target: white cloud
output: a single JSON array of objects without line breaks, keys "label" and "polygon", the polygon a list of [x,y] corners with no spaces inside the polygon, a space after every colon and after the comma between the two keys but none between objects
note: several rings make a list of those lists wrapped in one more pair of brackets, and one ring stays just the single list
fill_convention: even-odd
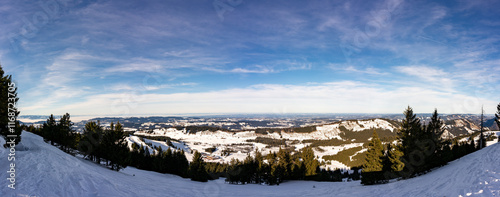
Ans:
[{"label": "white cloud", "polygon": [[418,27],[422,29],[423,29],[436,23],[441,20],[446,16],[447,12],[446,8],[439,6],[434,7],[430,8],[426,11],[429,12],[425,15],[421,15],[427,18],[423,26]]},{"label": "white cloud", "polygon": [[235,67],[227,69],[228,68],[212,67],[207,67],[201,68],[204,70],[221,73],[237,73],[241,74],[256,73],[262,74],[271,73],[276,73],[289,71],[300,70],[304,70],[311,69],[312,65],[311,63],[293,61],[289,60],[279,60],[270,62],[265,65],[254,65],[243,67]]},{"label": "white cloud", "polygon": [[127,84],[119,83],[121,84],[117,84],[105,86],[106,88],[106,90],[117,91],[130,91],[134,89],[133,87]]},{"label": "white cloud", "polygon": [[53,109],[54,113],[62,113],[69,111],[78,115],[90,114],[97,115],[118,115],[151,114],[196,113],[269,113],[283,112],[292,113],[305,113],[309,112],[320,113],[401,113],[407,105],[411,106],[419,113],[430,113],[436,107],[440,113],[476,113],[482,103],[486,106],[487,114],[494,110],[495,102],[479,98],[453,93],[444,92],[417,87],[403,87],[395,89],[386,89],[379,86],[350,81],[303,85],[289,85],[263,84],[242,88],[203,92],[189,93],[155,94],[126,93],[93,95],[86,97],[85,101],[64,105]]},{"label": "white cloud", "polygon": [[163,53],[164,56],[171,57],[180,57],[184,58],[189,57],[195,57],[200,54],[198,54],[193,52],[189,50],[179,50],[175,51],[168,51]]},{"label": "white cloud", "polygon": [[[497,58],[499,37],[490,31],[498,24],[482,17],[477,23],[466,20],[469,10],[457,10],[454,6],[440,7],[438,3],[386,0],[371,2],[295,2],[285,5],[279,2],[251,3],[241,7],[222,23],[216,18],[216,14],[202,5],[193,6],[183,1],[166,3],[150,4],[138,7],[132,3],[112,2],[99,2],[73,9],[51,24],[55,28],[41,28],[35,39],[22,41],[26,54],[13,54],[0,49],[0,59],[13,58],[5,66],[24,68],[24,81],[33,81],[23,98],[26,112],[50,112],[54,109],[75,109],[75,113],[118,113],[106,108],[124,96],[115,92],[128,92],[142,96],[146,95],[154,97],[139,101],[135,97],[126,99],[134,101],[137,112],[150,113],[145,109],[184,112],[213,111],[261,112],[285,109],[289,112],[340,112],[350,110],[357,112],[399,112],[400,108],[388,104],[402,102],[427,109],[428,103],[436,102],[436,108],[460,100],[470,105],[484,98],[498,98],[500,65]],[[171,81],[183,77],[193,77],[183,81],[203,81],[214,75],[227,76],[271,73],[279,78],[296,77],[299,72],[287,73],[287,71],[310,70],[301,76],[301,80],[320,81],[331,80],[312,67],[326,61],[341,62],[344,56],[350,64],[329,64],[331,70],[369,75],[371,82],[382,84],[394,83],[389,87],[356,83],[312,83],[305,85],[261,85],[209,92],[194,88],[189,91],[202,91],[197,93],[157,94],[145,94],[170,88],[196,86]],[[0,5],[0,10],[11,10],[2,22],[0,41],[9,42],[7,37],[12,29],[17,30],[23,25],[22,12],[31,17],[33,10],[20,3],[16,6]],[[469,9],[493,9],[489,2],[465,3]],[[344,40],[355,48],[350,56],[342,53],[338,46]],[[355,40],[364,34],[369,36],[366,44],[356,45]],[[59,51],[70,46],[83,48],[94,53],[74,50]],[[447,107],[449,112],[472,111],[473,107],[457,110],[453,107]],[[103,95],[98,91],[107,86],[112,94]],[[242,86],[237,80],[230,87]],[[90,84],[92,91],[81,87]],[[165,102],[152,102],[161,97]],[[95,81],[99,76],[106,80]],[[488,25],[487,29],[477,25]],[[375,105],[367,107],[367,102]],[[39,5],[32,5],[39,10]]]},{"label": "white cloud", "polygon": [[259,65],[254,65],[256,66],[252,66],[245,68],[241,68],[237,67],[237,68],[228,69],[213,67],[204,67],[201,69],[208,71],[220,73],[237,73],[241,74],[258,73],[262,74],[278,72],[273,69],[268,67]]},{"label": "white cloud", "polygon": [[172,88],[179,87],[191,86],[195,86],[199,84],[196,83],[178,83],[174,84],[167,84],[153,85],[141,86],[145,88],[145,90],[156,90]]},{"label": "white cloud", "polygon": [[274,70],[261,66],[256,66],[255,65],[256,69],[238,68],[231,69],[229,72],[236,73],[270,73],[274,72]]},{"label": "white cloud", "polygon": [[1,63],[2,58],[6,52],[5,50],[0,50],[0,65]]},{"label": "white cloud", "polygon": [[363,67],[365,68],[355,66],[350,64],[341,64],[329,63],[326,67],[335,71],[339,71],[348,72],[359,74],[381,75],[385,75],[388,74],[388,73],[380,71],[380,70],[374,67]]},{"label": "white cloud", "polygon": [[90,67],[83,63],[82,61],[95,58],[95,57],[82,53],[74,51],[63,51],[60,55],[55,57],[53,62],[49,65],[45,67],[46,72],[42,75],[38,84],[25,92],[23,100],[27,100],[28,105],[23,108],[28,112],[33,110],[53,107],[59,105],[63,102],[67,102],[85,94],[89,88],[81,85],[75,85],[81,81],[85,81],[83,73],[89,72]]},{"label": "white cloud", "polygon": [[330,17],[323,19],[324,20],[320,23],[319,24],[317,28],[320,31],[325,31],[331,28],[338,30],[345,30],[345,24],[343,24],[342,20],[336,17],[334,17],[330,16]]},{"label": "white cloud", "polygon": [[156,61],[146,61],[144,62],[138,62],[122,64],[108,68],[104,69],[104,73],[114,74],[119,73],[143,72],[147,72],[154,73],[162,72],[163,70],[162,66]]},{"label": "white cloud", "polygon": [[[168,59],[158,59],[138,57],[130,58],[125,61],[117,61],[117,64],[113,66],[110,66],[103,70],[103,73],[107,75],[112,75],[122,73],[145,72],[152,74],[157,74],[168,75],[168,77],[174,78],[178,76],[182,76],[189,75],[192,73],[199,70],[208,70],[213,69],[214,72],[218,70],[215,65],[223,65],[228,63],[220,58],[211,57],[206,55],[202,56],[198,56],[194,57],[195,53],[173,52],[169,52],[182,58]],[[176,72],[179,69],[189,69],[194,72]]]},{"label": "white cloud", "polygon": [[86,35],[82,37],[81,41],[81,45],[84,45],[88,43],[90,39],[89,36]]},{"label": "white cloud", "polygon": [[[443,69],[426,66],[419,65],[417,66],[401,66],[395,67],[396,70],[407,75],[419,77],[422,81],[419,81],[424,84],[428,84],[427,87],[434,85],[439,89],[448,91],[453,92],[455,86],[456,80],[452,78],[450,73],[444,71]],[[407,81],[412,81],[411,79]]]},{"label": "white cloud", "polygon": [[426,66],[400,66],[395,68],[398,70],[398,71],[408,75],[416,76],[424,79],[431,80],[435,80],[436,77],[443,77],[447,75],[449,75],[441,69],[434,68]]}]

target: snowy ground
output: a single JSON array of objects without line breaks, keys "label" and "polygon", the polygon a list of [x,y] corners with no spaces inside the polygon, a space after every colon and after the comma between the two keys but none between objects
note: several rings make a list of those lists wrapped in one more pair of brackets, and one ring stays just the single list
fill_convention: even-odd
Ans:
[{"label": "snowy ground", "polygon": [[500,196],[500,144],[496,143],[484,149],[453,162],[446,166],[425,175],[412,179],[390,183],[385,185],[363,186],[358,182],[325,182],[297,181],[285,182],[279,186],[245,185],[235,185],[225,184],[223,179],[203,183],[195,182],[177,176],[140,170],[129,167],[119,172],[113,171],[85,160],[73,157],[44,142],[41,137],[27,132],[23,132],[22,144],[16,152],[16,190],[8,189],[7,173],[10,163],[7,159],[8,150],[0,147],[0,169],[2,177],[0,181],[0,196],[121,196],[263,196]]},{"label": "snowy ground", "polygon": [[[309,133],[289,133],[285,132],[277,133],[260,134],[253,131],[235,132],[216,131],[214,132],[206,131],[194,133],[190,133],[185,130],[178,130],[174,128],[166,128],[155,129],[151,132],[139,131],[135,132],[136,135],[165,136],[182,141],[181,147],[176,145],[176,148],[181,148],[185,150],[187,159],[191,160],[193,155],[191,149],[203,153],[205,161],[210,162],[228,162],[232,159],[244,160],[248,154],[255,155],[255,149],[260,150],[264,155],[270,152],[276,152],[280,149],[277,147],[269,147],[265,144],[252,142],[248,142],[248,140],[254,140],[258,137],[271,138],[278,140],[287,139],[287,145],[294,148],[297,151],[309,144],[299,143],[304,140],[320,139],[322,140],[335,139],[343,139],[339,136],[341,132],[340,127],[344,127],[349,130],[358,131],[375,128],[380,128],[394,131],[397,129],[386,120],[377,119],[371,120],[355,120],[343,121],[325,125],[320,125],[316,127],[316,131]],[[351,143],[338,146],[321,146],[313,149],[319,160],[323,161],[322,157],[326,155],[335,155],[340,151],[350,148],[358,147],[363,145],[363,143],[356,143],[356,140]],[[161,146],[164,151],[167,147],[165,142],[149,140],[145,143],[138,138],[132,136],[127,139],[130,145],[135,142],[140,145],[152,144],[150,151],[156,146]],[[349,167],[335,160],[331,160],[321,167],[327,169],[344,169]],[[212,153],[206,152],[206,148],[216,147],[216,151]],[[224,150],[232,150],[230,155],[226,155],[222,154]],[[494,131],[489,131],[485,133],[497,133]],[[362,149],[359,153],[366,151],[366,149]],[[461,141],[466,141],[469,139],[465,138]],[[480,137],[475,137],[476,141]]]},{"label": "snowy ground", "polygon": [[[238,132],[238,133],[219,131],[214,132],[206,131],[193,134],[187,132],[183,130],[178,130],[173,128],[165,129],[156,129],[151,133],[137,131],[135,135],[167,136],[173,139],[179,140],[187,145],[183,148],[186,152],[186,156],[190,161],[192,157],[190,150],[196,150],[211,156],[205,157],[205,161],[210,162],[228,162],[234,159],[244,160],[249,152],[252,157],[257,149],[265,155],[270,152],[276,152],[280,149],[277,147],[269,147],[265,144],[252,142],[248,142],[248,140],[254,140],[258,137],[272,138],[277,140],[286,139],[289,146],[295,147],[296,152],[307,144],[297,143],[291,143],[294,139],[298,142],[308,139],[333,139],[331,138],[341,139],[339,135],[339,124],[354,130],[360,130],[359,125],[361,125],[365,128],[383,128],[394,129],[385,121],[376,119],[369,121],[358,121],[359,123],[352,121],[348,121],[344,124],[343,122],[330,125],[317,126],[318,131],[310,133],[288,133],[282,132],[281,137],[278,133],[262,134],[258,134],[253,131]],[[322,151],[318,151],[317,149],[313,149],[320,160],[325,155],[334,155],[345,149],[364,145],[362,143],[353,143],[337,146],[321,146]],[[322,167],[331,169],[340,168],[347,168],[347,166],[337,161],[331,161],[330,164]],[[127,139],[130,143],[135,143],[145,146],[145,142],[143,142],[137,137],[132,136]],[[148,140],[146,140],[154,146],[161,146],[165,150],[167,146],[164,142]],[[216,147],[216,151],[210,154],[204,150],[212,147]],[[229,155],[223,155],[223,150],[235,150]]]}]

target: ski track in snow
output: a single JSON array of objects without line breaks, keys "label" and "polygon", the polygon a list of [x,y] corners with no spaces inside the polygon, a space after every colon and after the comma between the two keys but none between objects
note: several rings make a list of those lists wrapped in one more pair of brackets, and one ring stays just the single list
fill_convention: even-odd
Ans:
[{"label": "ski track in snow", "polygon": [[[121,197],[126,196],[392,196],[500,196],[500,144],[496,143],[484,149],[452,162],[448,165],[421,176],[407,180],[397,181],[382,185],[362,186],[359,181],[347,182],[288,181],[277,186],[266,186],[253,184],[245,185],[238,185],[224,184],[224,178],[206,183],[195,182],[173,175],[140,170],[130,167],[118,172],[79,158],[71,156],[44,142],[41,137],[23,131],[21,144],[16,152],[16,191],[7,187],[8,181],[6,180],[9,162],[7,158],[8,150],[0,148],[0,168],[2,172],[0,196],[4,197],[25,196],[117,196]],[[4,143],[3,138],[0,143]]]}]

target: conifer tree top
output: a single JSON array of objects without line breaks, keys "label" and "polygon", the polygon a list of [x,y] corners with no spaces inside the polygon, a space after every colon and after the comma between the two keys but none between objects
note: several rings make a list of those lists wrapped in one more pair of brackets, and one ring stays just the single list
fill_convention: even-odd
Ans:
[{"label": "conifer tree top", "polygon": [[0,77],[3,77],[4,73],[1,63],[0,65]]}]

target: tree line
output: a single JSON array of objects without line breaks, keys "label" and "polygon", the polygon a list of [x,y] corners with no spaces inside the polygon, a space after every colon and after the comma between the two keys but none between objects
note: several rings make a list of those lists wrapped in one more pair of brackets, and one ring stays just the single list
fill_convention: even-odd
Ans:
[{"label": "tree line", "polygon": [[[291,180],[340,181],[345,178],[356,180],[361,179],[363,184],[373,184],[384,183],[393,178],[408,178],[425,173],[434,168],[444,165],[448,162],[477,150],[473,137],[469,141],[461,142],[457,140],[445,140],[441,138],[443,131],[443,123],[435,109],[430,124],[423,125],[413,112],[412,108],[408,107],[404,112],[405,118],[402,122],[397,138],[397,143],[389,143],[383,144],[375,130],[369,142],[366,159],[361,176],[357,168],[353,169],[352,174],[338,170],[320,169],[321,163],[316,159],[312,147],[308,146],[293,154],[289,150],[281,149],[277,152],[271,152],[265,156],[257,150],[254,157],[249,155],[242,161],[232,159],[230,163],[204,163],[202,154],[197,151],[194,152],[192,162],[188,162],[183,150],[168,149],[163,151],[161,147],[156,147],[151,151],[148,147],[132,143],[130,148],[125,140],[127,136],[119,122],[106,128],[93,121],[87,122],[82,133],[75,132],[72,128],[72,124],[68,112],[57,122],[52,114],[41,127],[23,126],[24,129],[42,136],[48,142],[71,154],[80,153],[87,159],[107,166],[114,170],[119,170],[127,166],[131,166],[141,169],[172,174],[202,182],[226,176],[226,182],[234,184],[259,184],[278,185],[284,181]],[[500,105],[499,103],[496,121],[500,126]]]},{"label": "tree line", "polygon": [[236,184],[242,184],[253,183],[258,184],[262,183],[270,185],[279,184],[285,180],[298,180],[306,178],[306,177],[315,175],[319,167],[319,162],[315,159],[313,150],[309,147],[304,148],[298,153],[292,156],[290,152],[280,148],[278,152],[270,152],[265,157],[261,152],[257,150],[254,157],[248,155],[244,161],[232,160],[227,170],[226,182]]},{"label": "tree line", "polygon": [[112,169],[117,171],[127,166],[129,162],[129,150],[125,138],[127,137],[122,126],[119,122],[116,125],[112,122],[108,128],[102,127],[99,122],[90,121],[86,123],[82,133],[78,133],[72,128],[73,124],[70,119],[69,113],[65,113],[57,122],[52,114],[41,127],[37,128],[33,126],[25,127],[24,129],[39,135],[43,137],[46,142],[58,147],[62,150],[66,152],[74,155],[78,153],[82,154],[85,158],[94,162],[108,166]]},{"label": "tree line", "polygon": [[[86,123],[82,133],[75,132],[72,128],[73,124],[70,119],[70,115],[66,113],[57,122],[52,114],[41,127],[27,126],[22,126],[25,130],[42,136],[46,142],[57,147],[66,152],[74,155],[77,153],[82,154],[84,158],[99,164],[107,166],[112,169],[118,171],[125,167],[130,166],[145,170],[178,175],[185,178],[190,178],[195,181],[200,181],[205,182],[210,179],[206,170],[200,153],[195,152],[193,161],[189,163],[183,150],[177,150],[169,148],[166,150],[162,150],[161,146],[151,149],[149,147],[132,143],[130,148],[126,139],[127,135],[119,121],[116,125],[112,123],[106,128],[100,125],[100,122],[91,121]],[[165,140],[170,141],[170,139]]]},{"label": "tree line", "polygon": [[[396,143],[389,143],[383,144],[375,130],[369,143],[366,157],[362,172],[361,183],[366,185],[384,183],[388,182],[389,179],[400,178],[410,178],[427,172],[436,167],[442,166],[451,161],[473,152],[477,150],[480,146],[476,145],[472,136],[468,141],[460,142],[457,140],[445,140],[441,137],[444,131],[443,122],[439,116],[437,110],[434,111],[430,121],[427,125],[422,124],[413,112],[413,108],[409,107],[404,112],[405,117],[402,122],[400,130],[398,132]],[[479,141],[484,143],[482,147],[485,147],[485,139]],[[500,113],[500,103],[499,105],[499,115]]]},{"label": "tree line", "polygon": [[308,146],[301,149],[300,151],[293,154],[288,150],[280,148],[278,152],[270,152],[265,156],[257,149],[254,156],[249,155],[242,161],[233,158],[228,164],[210,163],[205,164],[208,171],[212,178],[217,178],[220,176],[226,177],[225,182],[232,184],[255,184],[278,185],[283,182],[289,180],[304,180],[327,181],[342,181],[342,179],[359,180],[360,176],[358,169],[353,169],[354,174],[347,171],[343,172],[339,169],[333,170],[320,168],[321,163],[317,159],[312,148]]},{"label": "tree line", "polygon": [[158,172],[178,175],[185,178],[192,177],[188,172],[190,166],[188,161],[183,150],[176,150],[169,147],[167,150],[163,150],[160,146],[151,151],[147,146],[139,145],[133,142],[132,149],[128,156],[130,159],[128,165],[140,169]]}]

